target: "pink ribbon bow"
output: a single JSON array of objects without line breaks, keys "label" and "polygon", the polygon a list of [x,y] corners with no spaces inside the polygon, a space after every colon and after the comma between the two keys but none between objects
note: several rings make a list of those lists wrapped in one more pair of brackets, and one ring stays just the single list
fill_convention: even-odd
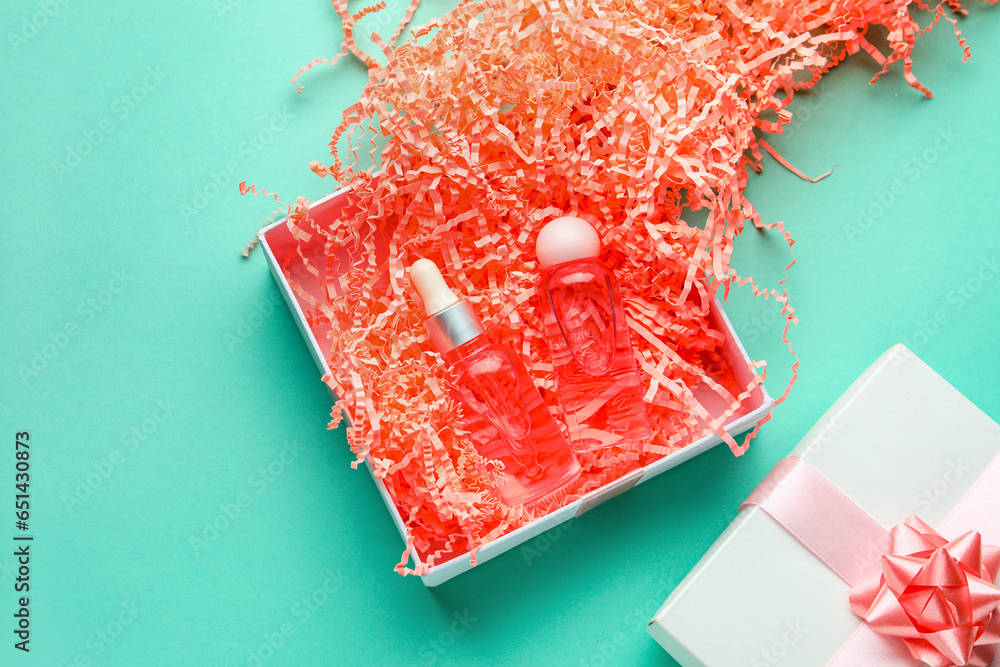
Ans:
[{"label": "pink ribbon bow", "polygon": [[1000,546],[983,546],[981,533],[969,528],[977,526],[995,542],[1000,534],[1000,457],[994,461],[941,527],[950,534],[966,533],[950,542],[921,520],[912,516],[887,531],[807,461],[796,456],[781,459],[739,508],[760,507],[850,586],[851,610],[865,621],[829,664],[838,666],[911,665],[913,659],[934,667],[954,667],[959,665],[1000,667],[1000,589],[994,584],[1000,571]]},{"label": "pink ribbon bow", "polygon": [[971,531],[950,542],[917,517],[910,516],[890,530],[888,551],[881,559],[881,574],[852,587],[850,594],[851,609],[879,634],[903,639],[913,657],[932,667],[952,667],[958,665],[985,667],[991,663],[1000,640],[1000,589],[992,583],[1000,573],[1000,547],[983,545],[979,533]]}]

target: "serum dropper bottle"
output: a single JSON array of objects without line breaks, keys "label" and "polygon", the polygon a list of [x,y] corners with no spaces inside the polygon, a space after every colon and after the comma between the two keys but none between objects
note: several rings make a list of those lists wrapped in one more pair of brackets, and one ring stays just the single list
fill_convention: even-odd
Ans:
[{"label": "serum dropper bottle", "polygon": [[541,229],[536,240],[536,253],[542,273],[537,293],[555,373],[556,384],[574,449],[586,451],[608,446],[642,442],[652,435],[642,394],[618,283],[610,269],[600,260],[601,242],[597,231],[584,219],[567,216],[549,222]]},{"label": "serum dropper bottle", "polygon": [[557,491],[579,476],[581,468],[570,446],[519,358],[508,347],[491,342],[469,301],[458,298],[446,284],[438,268],[431,260],[420,259],[409,268],[409,276],[420,296],[428,316],[424,325],[431,341],[451,370],[459,399],[464,405],[464,427],[470,433],[474,445],[482,457],[499,460],[503,464],[504,482],[498,485],[498,492],[507,505],[532,504]]}]

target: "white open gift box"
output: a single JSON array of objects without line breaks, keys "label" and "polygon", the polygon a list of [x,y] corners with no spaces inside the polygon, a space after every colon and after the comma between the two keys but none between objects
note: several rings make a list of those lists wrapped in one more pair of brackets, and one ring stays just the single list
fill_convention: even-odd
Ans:
[{"label": "white open gift box", "polygon": [[[1000,497],[985,498],[994,516],[969,522],[968,513],[952,513],[971,490],[982,504],[984,471],[993,478],[1000,453],[1000,427],[905,347],[896,344],[862,374],[790,453],[808,463],[885,529],[914,514],[950,540],[972,529],[982,534],[983,543],[1000,545]],[[853,665],[863,666],[918,665],[901,640],[873,634],[851,610],[848,585],[759,506],[744,509],[667,599],[649,625],[648,631],[683,667],[788,666]],[[1000,666],[1000,655],[991,664]]]},{"label": "white open gift box", "polygon": [[[722,442],[714,432],[645,467],[634,471],[518,529],[512,531],[483,546],[477,553],[477,562],[481,563],[517,546],[547,530],[602,503]],[[323,351],[318,341],[325,341],[327,332],[322,323],[306,315],[310,305],[295,294],[289,283],[286,259],[301,247],[302,253],[322,264],[323,243],[314,236],[314,243],[301,242],[293,236],[283,218],[261,230],[258,236],[273,275],[321,372],[325,375],[329,370]],[[722,355],[731,367],[738,382],[746,386],[753,377],[749,358],[718,302],[711,303],[711,325],[726,336]],[[748,430],[769,412],[774,402],[759,384],[738,412],[725,422],[725,430],[734,435]],[[428,569],[421,578],[426,586],[435,586],[472,568],[470,555],[466,553]],[[335,220],[350,201],[350,191],[346,189],[334,193],[312,204],[309,215],[318,222]],[[706,387],[697,387],[694,394],[711,414],[718,415],[727,407],[719,396]],[[399,511],[380,480],[372,475],[377,487],[401,535],[406,541],[406,530]],[[309,273],[293,277],[301,287],[319,296],[317,279]],[[338,257],[337,262],[350,261],[348,257]],[[419,565],[419,553],[413,556]],[[371,473],[370,461],[366,462]]]}]

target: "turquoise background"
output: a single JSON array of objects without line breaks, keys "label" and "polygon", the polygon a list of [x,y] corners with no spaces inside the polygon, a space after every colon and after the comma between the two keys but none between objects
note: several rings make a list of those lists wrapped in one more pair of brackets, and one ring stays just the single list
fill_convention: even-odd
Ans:
[{"label": "turquoise background", "polygon": [[[976,4],[961,25],[974,54],[966,65],[947,23],[919,41],[915,71],[936,96],[928,101],[906,85],[898,65],[875,86],[866,85],[878,67],[865,56],[852,57],[823,81],[821,94],[802,95],[792,127],[772,144],[801,169],[815,176],[840,163],[833,176],[815,185],[801,181],[767,158],[764,175],[751,177],[749,196],[767,221],[783,220],[798,240],[789,288],[801,322],[790,333],[801,359],[801,380],[746,456],[738,460],[720,447],[434,590],[392,573],[403,546],[366,471],[353,471],[343,433],[325,430],[330,401],[259,251],[246,260],[239,253],[272,210],[266,199],[240,196],[235,183],[244,179],[284,196],[318,198],[335,187],[307,170],[309,160],[322,159],[341,110],[358,98],[366,76],[354,60],[305,75],[306,92],[297,95],[288,80],[299,66],[340,48],[340,20],[326,1],[270,4],[255,0],[165,4],[11,0],[0,7],[0,189],[6,209],[0,221],[0,508],[0,543],[12,544],[14,433],[30,430],[32,461],[31,655],[13,650],[13,547],[0,546],[0,665],[675,664],[644,632],[648,619],[734,516],[739,502],[871,361],[901,340],[994,418],[1000,418],[997,195],[1000,11]],[[733,292],[726,309],[752,356],[769,361],[768,388],[780,395],[791,371],[773,301],[753,298],[745,288]],[[733,264],[775,287],[789,256],[780,235],[749,230],[740,238]],[[405,5],[394,0],[387,18],[368,17],[357,30],[390,32]],[[447,3],[427,1],[416,22],[447,10]]]}]

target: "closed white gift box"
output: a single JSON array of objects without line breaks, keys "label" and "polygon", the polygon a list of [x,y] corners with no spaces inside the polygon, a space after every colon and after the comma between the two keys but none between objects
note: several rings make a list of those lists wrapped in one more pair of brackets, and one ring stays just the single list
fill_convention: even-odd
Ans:
[{"label": "closed white gift box", "polygon": [[[1000,454],[1000,427],[904,346],[898,344],[885,353],[857,379],[790,453],[810,464],[886,529],[913,513],[937,529]],[[649,625],[648,632],[684,667],[733,667],[818,666],[830,663],[863,622],[850,609],[848,585],[758,506],[744,509],[667,599]],[[999,520],[981,531],[984,543],[1000,544]],[[874,657],[866,663],[875,667],[884,663]]]}]

